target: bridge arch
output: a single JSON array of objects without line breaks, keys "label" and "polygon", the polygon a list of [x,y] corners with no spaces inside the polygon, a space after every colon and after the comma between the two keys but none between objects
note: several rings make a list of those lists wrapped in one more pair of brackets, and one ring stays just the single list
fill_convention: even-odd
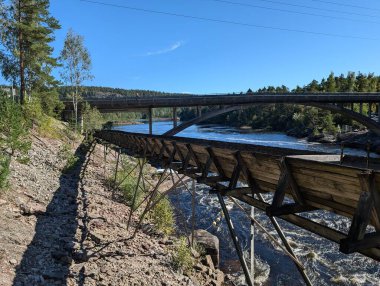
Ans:
[{"label": "bridge arch", "polygon": [[[380,124],[376,122],[368,117],[361,114],[345,108],[341,106],[329,103],[298,103],[301,105],[307,106],[316,107],[320,109],[328,110],[334,113],[337,113],[354,120],[363,125],[376,134],[380,136]],[[192,125],[200,123],[208,119],[230,112],[238,110],[242,110],[251,107],[251,105],[247,106],[232,106],[221,109],[211,111],[195,118],[187,121],[171,129],[162,135],[169,136],[173,136],[184,130]]]}]

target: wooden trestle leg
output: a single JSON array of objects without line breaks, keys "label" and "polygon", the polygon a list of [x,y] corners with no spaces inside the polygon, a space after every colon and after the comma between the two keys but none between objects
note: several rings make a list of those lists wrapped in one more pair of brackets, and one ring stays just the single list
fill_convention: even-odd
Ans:
[{"label": "wooden trestle leg", "polygon": [[218,199],[225,217],[227,225],[237,253],[246,279],[246,282],[249,286],[253,286],[253,279],[252,279],[247,265],[244,259],[243,254],[240,243],[239,242],[228,211],[225,204],[224,200],[220,192],[216,192],[218,197]]}]

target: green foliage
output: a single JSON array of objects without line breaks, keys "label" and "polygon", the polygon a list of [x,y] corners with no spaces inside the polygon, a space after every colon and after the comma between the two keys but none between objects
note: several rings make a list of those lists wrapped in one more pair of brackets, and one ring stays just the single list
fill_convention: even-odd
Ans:
[{"label": "green foliage", "polygon": [[[266,104],[228,113],[205,121],[204,123],[211,123],[224,124],[239,127],[245,125],[251,126],[254,129],[262,129],[285,132],[291,135],[299,137],[305,137],[311,135],[318,135],[323,133],[332,134],[339,132],[339,126],[346,125],[350,125],[356,128],[363,128],[361,125],[353,121],[338,114],[332,114],[331,112],[312,107],[290,104]],[[348,72],[346,76],[342,74],[340,76],[336,76],[331,72],[327,79],[322,79],[319,83],[317,80],[313,80],[308,84],[303,87],[298,86],[290,92],[292,93],[331,92],[380,92],[380,77],[370,73],[368,74]],[[289,89],[284,86],[277,87],[269,86],[255,91],[264,94],[269,93],[288,93]],[[186,121],[196,116],[195,108],[183,108],[180,112],[181,121]],[[367,114],[370,108],[368,104],[361,104],[363,114]],[[210,111],[216,107],[202,107],[202,113]],[[360,108],[360,104],[354,104],[354,110],[358,112]],[[371,111],[375,112],[375,106],[373,105]]]},{"label": "green foliage", "polygon": [[104,122],[103,116],[102,115],[96,108],[92,108],[88,103],[85,103],[83,107],[82,113],[83,127],[83,131],[86,135],[86,137],[90,134],[95,130],[97,129],[101,129],[102,125]]},{"label": "green foliage", "polygon": [[186,273],[187,273],[191,272],[193,265],[194,262],[191,253],[191,251],[186,238],[185,237],[181,237],[177,242],[175,253],[174,253],[172,262],[175,269],[181,269]]},{"label": "green foliage", "polygon": [[123,200],[124,198],[125,203],[131,207],[132,207],[133,200],[134,196],[136,196],[135,200],[135,204],[133,210],[136,210],[138,204],[139,205],[140,204],[143,198],[143,193],[141,189],[139,188],[138,187],[136,191],[137,179],[137,178],[132,175],[133,176],[128,176],[124,181],[119,187],[122,192]]},{"label": "green foliage", "polygon": [[63,168],[62,172],[64,173],[68,173],[74,169],[76,167],[79,160],[79,159],[73,152],[69,144],[63,144],[60,148],[59,153],[58,151],[58,156],[61,160],[66,161],[65,167]]},{"label": "green foliage", "polygon": [[36,127],[39,134],[46,137],[55,138],[60,138],[59,130],[54,126],[54,119],[50,116],[45,113],[46,109],[44,110],[40,99],[37,95],[32,97],[29,101],[25,103],[23,107],[24,115],[30,127]]},{"label": "green foliage", "polygon": [[5,189],[8,185],[8,177],[10,173],[10,164],[13,155],[17,155],[20,162],[26,162],[27,160],[28,151],[30,148],[31,144],[28,138],[28,127],[21,108],[19,104],[6,97],[1,96],[0,99],[0,189]]},{"label": "green foliage", "polygon": [[78,123],[78,104],[81,99],[80,93],[80,89],[83,81],[92,79],[93,77],[90,72],[91,68],[91,58],[89,53],[87,49],[84,45],[84,40],[83,36],[77,35],[70,29],[67,34],[65,40],[63,49],[60,54],[60,61],[62,64],[61,78],[69,85],[68,94],[65,95],[72,98],[73,105],[75,116],[75,125],[77,129]]},{"label": "green foliage", "polygon": [[33,96],[30,100],[25,103],[23,109],[26,120],[27,120],[31,127],[38,124],[38,123],[42,121],[44,117],[44,113],[42,108],[41,103],[38,97]]},{"label": "green foliage", "polygon": [[[123,199],[126,204],[132,207],[133,198],[136,195],[134,208],[136,208],[142,201],[144,192],[140,187],[136,189],[138,177],[137,179],[137,169],[131,173],[133,166],[132,162],[124,160],[122,165],[120,167],[118,172],[116,181],[116,185],[121,193]],[[113,180],[113,177],[109,179]]]},{"label": "green foliage", "polygon": [[170,235],[173,232],[174,220],[173,210],[169,201],[167,198],[162,198],[156,205],[153,209],[150,214],[154,224],[157,226],[158,230],[159,230],[166,235]]},{"label": "green foliage", "polygon": [[10,173],[10,167],[11,157],[8,155],[0,154],[0,190],[3,190],[7,188],[8,186],[8,177]]},{"label": "green foliage", "polygon": [[[83,98],[88,98],[95,97],[99,98],[114,97],[132,97],[136,98],[143,97],[155,97],[170,96],[175,94],[171,93],[149,90],[124,89],[118,88],[105,87],[95,86],[86,86],[82,93]],[[71,87],[69,86],[61,86],[58,90],[62,97],[66,96],[70,93]],[[187,96],[184,93],[183,96]]]},{"label": "green foliage", "polygon": [[0,97],[0,153],[4,154],[8,153],[13,156],[17,151],[21,156],[26,156],[31,144],[27,138],[28,134],[28,126],[23,114],[21,106],[10,99],[4,97]]},{"label": "green foliage", "polygon": [[43,111],[47,115],[51,117],[59,118],[59,117],[61,113],[64,108],[64,106],[63,102],[59,99],[59,95],[57,91],[58,90],[53,89],[53,90],[42,91],[37,94],[37,95],[40,99],[40,103]]},{"label": "green foliage", "polygon": [[0,65],[2,74],[6,80],[20,84],[20,99],[22,104],[25,103],[25,94],[27,91],[30,96],[31,91],[37,91],[57,83],[51,74],[52,69],[57,66],[57,61],[52,55],[53,49],[49,44],[54,41],[54,30],[60,28],[58,21],[49,14],[49,1],[45,0],[12,0],[4,2],[4,7],[0,16],[0,43],[5,49],[0,51]]}]

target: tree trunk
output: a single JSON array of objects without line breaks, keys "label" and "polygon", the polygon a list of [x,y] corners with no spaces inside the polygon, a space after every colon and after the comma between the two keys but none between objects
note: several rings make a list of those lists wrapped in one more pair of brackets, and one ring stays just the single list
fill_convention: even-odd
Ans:
[{"label": "tree trunk", "polygon": [[[23,37],[22,32],[20,27],[19,26],[18,32],[19,50],[20,54],[19,54],[20,82],[20,103],[23,104],[25,103],[25,83],[24,64],[24,60],[23,47],[22,43]],[[21,24],[21,0],[18,1],[19,24]]]}]

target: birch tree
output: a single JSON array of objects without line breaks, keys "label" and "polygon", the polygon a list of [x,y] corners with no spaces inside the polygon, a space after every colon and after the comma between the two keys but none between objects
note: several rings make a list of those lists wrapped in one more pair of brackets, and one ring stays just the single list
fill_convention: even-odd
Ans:
[{"label": "birch tree", "polygon": [[91,73],[91,58],[89,53],[87,49],[84,45],[84,40],[83,36],[74,33],[72,29],[70,29],[67,34],[65,40],[63,50],[61,51],[60,58],[62,65],[61,77],[69,87],[69,96],[71,97],[73,105],[75,120],[75,127],[77,130],[78,120],[78,105],[81,99],[80,94],[80,89],[82,85],[85,80],[91,80],[93,77]]}]

